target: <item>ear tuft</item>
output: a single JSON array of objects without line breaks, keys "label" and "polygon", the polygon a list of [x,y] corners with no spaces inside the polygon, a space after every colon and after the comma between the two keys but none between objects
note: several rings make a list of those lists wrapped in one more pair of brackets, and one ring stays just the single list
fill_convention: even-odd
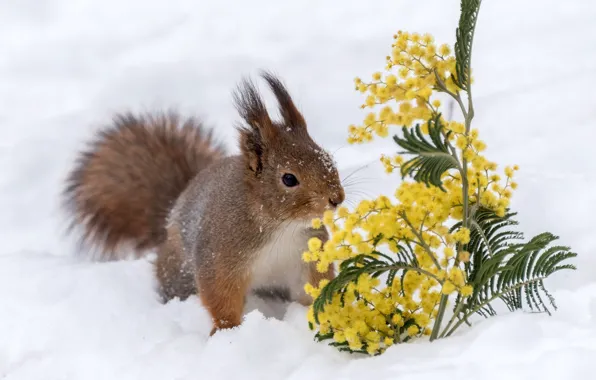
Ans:
[{"label": "ear tuft", "polygon": [[254,83],[247,78],[243,78],[233,95],[235,106],[239,114],[252,129],[260,135],[261,139],[269,141],[274,137],[276,130],[272,124],[264,103]]},{"label": "ear tuft", "polygon": [[270,88],[276,97],[279,104],[279,110],[286,124],[295,128],[306,129],[306,123],[301,113],[299,112],[294,103],[286,88],[280,79],[270,72],[262,71],[261,75],[267,82]]}]

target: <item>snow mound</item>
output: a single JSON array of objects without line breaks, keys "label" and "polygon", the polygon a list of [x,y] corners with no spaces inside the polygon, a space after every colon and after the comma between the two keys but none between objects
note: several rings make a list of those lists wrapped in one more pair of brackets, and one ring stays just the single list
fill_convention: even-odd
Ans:
[{"label": "snow mound", "polygon": [[4,285],[0,289],[2,308],[0,372],[4,379],[85,380],[104,379],[330,379],[393,378],[430,379],[439,375],[451,379],[520,379],[535,378],[548,379],[589,378],[592,358],[596,357],[596,283],[573,291],[563,290],[555,293],[561,309],[553,316],[513,313],[485,320],[451,338],[432,343],[424,342],[395,346],[379,357],[369,358],[337,352],[334,348],[314,342],[305,321],[305,308],[297,304],[283,305],[265,305],[253,300],[247,309],[244,324],[235,329],[219,332],[209,339],[210,324],[209,317],[195,296],[184,302],[175,301],[162,305],[156,296],[150,262],[143,260],[108,263],[92,263],[41,254],[0,255],[0,277]]}]

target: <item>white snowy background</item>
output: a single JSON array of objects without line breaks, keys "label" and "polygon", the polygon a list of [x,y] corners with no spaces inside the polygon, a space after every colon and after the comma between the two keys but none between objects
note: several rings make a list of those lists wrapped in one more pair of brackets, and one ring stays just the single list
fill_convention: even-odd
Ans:
[{"label": "white snowy background", "polygon": [[558,276],[548,282],[561,308],[552,316],[521,313],[505,314],[460,330],[458,335],[432,344],[425,342],[392,347],[380,358],[357,358],[314,342],[304,319],[305,308],[292,304],[281,320],[265,318],[259,310],[248,313],[242,327],[207,338],[211,321],[196,299],[162,305],[154,294],[151,267],[145,260],[96,264],[78,259],[73,239],[64,236],[65,220],[58,203],[62,182],[78,148],[117,110],[177,107],[204,117],[234,149],[233,110],[230,93],[242,75],[255,75],[259,67],[275,71],[284,78],[308,121],[313,137],[334,154],[344,175],[367,163],[350,198],[393,192],[399,178],[384,175],[377,161],[379,154],[394,149],[390,140],[355,148],[344,143],[348,124],[361,122],[363,97],[353,89],[353,78],[382,69],[395,30],[431,32],[439,41],[453,43],[459,8],[459,0],[295,1],[167,0],[1,0],[0,15],[0,378],[8,380],[175,379],[531,379],[592,379],[596,353],[596,245],[594,217],[596,209],[596,97],[596,5],[587,0],[485,0],[481,10],[474,51],[476,124],[489,147],[488,156],[501,164],[520,164],[519,187],[512,202],[527,236],[547,230],[559,235],[561,244],[570,245],[578,254],[578,271]]}]

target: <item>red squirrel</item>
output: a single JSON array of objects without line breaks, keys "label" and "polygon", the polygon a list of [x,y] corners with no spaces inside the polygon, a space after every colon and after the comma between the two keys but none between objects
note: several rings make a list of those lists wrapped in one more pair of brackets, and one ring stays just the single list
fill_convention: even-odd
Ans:
[{"label": "red squirrel", "polygon": [[194,118],[184,119],[176,113],[116,114],[111,125],[99,131],[86,149],[79,154],[74,167],[67,177],[63,195],[72,226],[83,230],[82,242],[99,248],[103,259],[119,259],[123,244],[132,245],[137,258],[152,250],[156,252],[155,273],[164,303],[176,297],[183,300],[196,293],[214,321],[211,336],[219,329],[231,328],[241,324],[246,295],[251,292],[281,291],[292,300],[308,306],[313,301],[304,291],[305,283],[317,285],[321,279],[332,279],[335,275],[333,268],[320,274],[313,263],[304,263],[301,258],[310,237],[319,237],[324,243],[329,237],[324,227],[315,230],[310,220],[322,216],[326,210],[334,210],[344,201],[345,195],[333,158],[311,139],[304,118],[295,105],[283,83],[271,73],[263,72],[261,76],[275,95],[281,115],[281,121],[272,121],[254,82],[242,79],[233,96],[236,108],[243,122],[238,125],[240,154],[230,156],[213,137],[213,131]]}]

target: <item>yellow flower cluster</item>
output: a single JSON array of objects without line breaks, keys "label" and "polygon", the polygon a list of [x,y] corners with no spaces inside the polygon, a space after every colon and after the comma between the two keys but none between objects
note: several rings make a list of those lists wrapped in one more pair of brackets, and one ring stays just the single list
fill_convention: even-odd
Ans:
[{"label": "yellow flower cluster", "polygon": [[355,79],[356,90],[368,94],[362,108],[372,108],[378,105],[394,100],[399,104],[396,110],[389,106],[383,107],[378,113],[372,112],[368,113],[362,126],[350,125],[348,141],[351,143],[371,141],[374,133],[381,137],[387,137],[389,125],[410,126],[414,123],[428,120],[441,104],[439,100],[431,100],[431,95],[436,88],[442,87],[455,94],[459,90],[451,77],[456,75],[455,67],[456,63],[455,57],[450,55],[451,49],[446,45],[436,46],[433,37],[427,34],[421,36],[415,33],[399,32],[394,37],[395,41],[392,45],[392,55],[387,57],[387,69],[389,73],[384,76],[379,72],[372,74],[372,82],[364,82],[359,77]]},{"label": "yellow flower cluster", "polygon": [[[441,293],[450,294],[457,291],[464,296],[469,296],[473,291],[466,283],[465,273],[461,267],[466,260],[456,260],[455,253],[457,243],[468,243],[471,232],[464,228],[450,233],[444,223],[450,216],[450,195],[437,188],[414,182],[403,182],[394,195],[400,201],[393,204],[387,196],[381,196],[373,200],[362,200],[352,213],[345,208],[340,208],[337,213],[327,212],[322,222],[316,219],[312,224],[316,226],[323,224],[333,232],[330,240],[323,244],[316,237],[309,241],[309,251],[304,253],[303,258],[306,262],[317,261],[317,269],[324,273],[333,262],[340,262],[362,255],[378,260],[383,254],[395,257],[406,250],[404,243],[411,245],[411,253],[419,265],[408,269],[401,265],[394,267],[404,273],[403,281],[396,279],[388,284],[367,274],[363,274],[347,287],[345,293],[335,294],[332,301],[318,316],[320,334],[332,333],[337,342],[347,342],[351,350],[364,349],[371,354],[381,352],[390,345],[423,334],[430,335],[432,322],[436,316]],[[328,281],[322,281],[317,288],[306,284],[305,291],[316,299]],[[312,307],[309,313],[310,323],[315,326]]]},{"label": "yellow flower cluster", "polygon": [[[465,266],[473,254],[462,249],[471,239],[471,230],[465,227],[451,230],[452,223],[463,221],[466,206],[481,205],[502,216],[509,205],[512,191],[517,185],[512,179],[517,166],[504,168],[505,184],[496,171],[498,166],[483,156],[487,144],[480,140],[478,131],[467,124],[442,119],[443,133],[451,155],[458,163],[457,167],[443,173],[441,179],[444,189],[405,179],[393,194],[394,202],[387,195],[361,201],[352,211],[342,206],[335,213],[328,211],[323,218],[314,220],[313,227],[318,228],[324,225],[331,233],[330,239],[324,243],[315,237],[309,241],[309,250],[302,255],[305,262],[317,262],[317,270],[325,273],[333,263],[349,263],[342,270],[366,269],[371,262],[370,270],[361,272],[340,291],[333,294],[331,299],[317,315],[317,320],[312,305],[308,314],[310,325],[321,336],[332,337],[336,343],[352,350],[378,354],[393,344],[431,333],[438,314],[441,298],[455,294],[463,298],[471,296],[474,290],[466,277]],[[397,106],[385,106],[378,113],[369,113],[362,126],[350,125],[349,130],[349,143],[360,143],[372,140],[373,132],[381,137],[387,136],[389,125],[410,127],[415,123],[425,124],[439,113],[440,101],[431,99],[434,92],[441,92],[460,100],[460,90],[451,77],[456,75],[455,60],[447,45],[436,46],[431,36],[399,32],[395,37],[391,56],[387,57],[387,71],[397,69],[397,74],[373,74],[373,82],[365,83],[357,77],[356,88],[363,93],[369,92],[363,108],[395,101]],[[408,156],[381,156],[381,160],[388,174],[408,164]],[[305,291],[316,299],[328,283],[326,279],[315,286],[306,284]],[[373,275],[375,266],[383,266],[382,276]]]}]

